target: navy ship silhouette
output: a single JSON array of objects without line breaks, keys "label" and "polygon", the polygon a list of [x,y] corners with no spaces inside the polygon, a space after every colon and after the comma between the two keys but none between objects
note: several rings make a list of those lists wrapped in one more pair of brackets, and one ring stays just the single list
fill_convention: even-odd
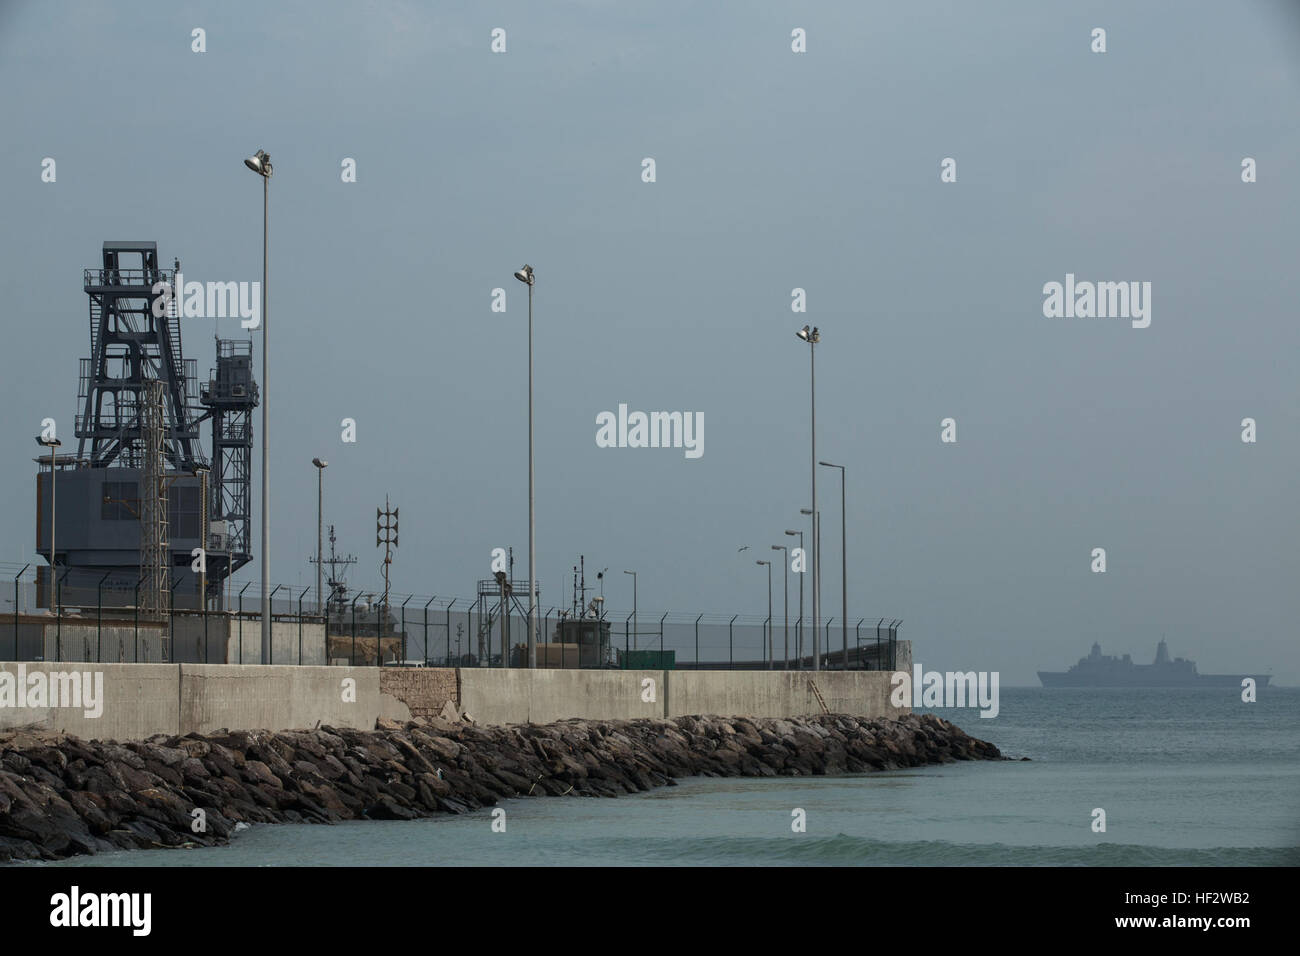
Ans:
[{"label": "navy ship silhouette", "polygon": [[1093,644],[1089,655],[1081,659],[1066,672],[1039,671],[1038,676],[1043,686],[1049,688],[1072,687],[1239,687],[1246,677],[1254,678],[1259,689],[1268,685],[1271,675],[1264,674],[1216,675],[1199,674],[1194,662],[1183,658],[1169,658],[1166,641],[1162,639],[1158,644],[1154,663],[1147,665],[1134,663],[1128,653],[1120,657],[1102,655],[1099,642]]}]

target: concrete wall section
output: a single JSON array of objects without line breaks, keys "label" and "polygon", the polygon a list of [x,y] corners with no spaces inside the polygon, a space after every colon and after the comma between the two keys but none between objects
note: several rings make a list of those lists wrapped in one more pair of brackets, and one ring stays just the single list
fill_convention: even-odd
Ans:
[{"label": "concrete wall section", "polygon": [[912,641],[898,641],[896,649],[896,670],[911,675],[913,665],[912,650]]},{"label": "concrete wall section", "polygon": [[814,715],[824,712],[812,685],[816,686],[830,712],[869,717],[897,716],[910,711],[906,708],[895,708],[890,703],[890,672],[844,671],[673,671],[667,673],[668,686],[665,717],[704,714],[786,717]]},{"label": "concrete wall section", "polygon": [[[0,664],[0,731],[30,724],[91,739],[140,739],[153,735],[236,729],[298,730],[322,724],[368,729],[381,717],[437,716],[448,701],[481,724],[544,723],[575,717],[600,720],[704,714],[788,717],[822,713],[814,684],[830,712],[870,717],[895,716],[908,710],[890,705],[891,672],[671,671],[451,669],[193,664],[114,664],[37,662]],[[79,685],[77,707],[65,698]],[[53,698],[56,683],[65,699]]]},{"label": "concrete wall section", "polygon": [[179,733],[205,733],[220,729],[307,729],[319,723],[372,730],[378,716],[409,719],[410,711],[390,698],[386,704],[381,698],[377,668],[181,664]]},{"label": "concrete wall section", "polygon": [[[656,670],[600,670],[586,671],[549,669],[534,671],[530,703],[529,720],[534,723],[548,723],[568,717],[581,716],[596,719],[628,719],[663,716],[664,672]],[[586,712],[574,715],[575,708]]]},{"label": "concrete wall section", "polygon": [[[302,665],[326,665],[323,623],[304,622],[300,628],[297,621],[276,621],[272,620],[272,663],[279,665],[298,665],[300,652]],[[225,662],[232,664],[259,664],[261,654],[261,629],[259,620],[235,619],[230,622],[230,632],[225,651]],[[215,645],[220,653],[220,645]]]},{"label": "concrete wall section", "polygon": [[[159,733],[174,733],[179,721],[179,677],[176,665],[156,664],[85,664],[39,662],[0,664],[0,670],[9,676],[0,675],[0,731],[31,724],[88,739],[113,740],[141,739]],[[60,688],[59,706],[33,707],[35,687],[42,679],[45,683],[47,705],[56,702],[50,685],[58,684]],[[69,689],[80,683],[80,706],[66,706]],[[80,675],[75,683],[66,677],[51,681],[50,674]],[[22,674],[27,688],[19,688],[17,678]],[[16,695],[18,690],[26,690],[21,699]],[[98,716],[88,715],[87,710],[100,712]],[[45,675],[33,681],[36,674]]]},{"label": "concrete wall section", "polygon": [[860,671],[783,672],[777,671],[579,671],[575,670],[460,669],[460,710],[482,724],[546,723],[571,717],[594,719],[623,719],[708,714],[771,717],[805,716],[824,712],[812,684],[818,688],[829,712],[871,717],[896,716],[910,710],[890,705],[891,673]]},{"label": "concrete wall section", "polygon": [[399,702],[407,707],[412,717],[439,717],[448,703],[459,713],[458,673],[455,668],[420,668],[386,667],[380,670],[380,691],[385,698],[392,698],[394,704]]},{"label": "concrete wall section", "polygon": [[509,669],[463,668],[460,672],[460,709],[479,724],[546,723],[571,717],[594,719],[626,719],[664,716],[664,672],[655,670],[637,671],[605,670]]},{"label": "concrete wall section", "polygon": [[[324,623],[304,622],[300,627],[297,621],[276,621],[272,620],[272,663],[278,665],[298,665],[300,653],[302,665],[325,665]],[[261,652],[261,637],[260,620],[243,620],[241,637],[241,622],[233,619],[226,651],[226,663],[259,664]]]}]

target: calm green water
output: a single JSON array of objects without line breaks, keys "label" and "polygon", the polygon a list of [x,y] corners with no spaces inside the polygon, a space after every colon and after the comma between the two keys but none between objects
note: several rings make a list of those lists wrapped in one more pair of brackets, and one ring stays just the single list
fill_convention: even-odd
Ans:
[{"label": "calm green water", "polygon": [[[505,801],[507,832],[492,832],[490,811],[420,821],[253,827],[224,848],[122,852],[48,865],[319,866],[400,865],[990,865],[1298,865],[1300,857],[1300,689],[1267,689],[1258,704],[1242,704],[1232,690],[1092,691],[1003,689],[999,717],[981,720],[973,710],[937,712],[1014,756],[1030,756],[1031,762],[965,763],[921,770],[834,778],[685,780],[679,786],[616,799],[540,798]],[[1091,832],[1092,810],[1106,809],[1107,833]],[[793,833],[791,812],[806,810],[807,833]]]}]

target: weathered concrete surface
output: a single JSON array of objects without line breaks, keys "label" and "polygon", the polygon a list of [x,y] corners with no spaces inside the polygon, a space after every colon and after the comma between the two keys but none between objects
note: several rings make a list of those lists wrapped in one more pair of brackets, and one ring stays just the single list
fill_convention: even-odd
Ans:
[{"label": "weathered concrete surface", "polygon": [[829,711],[866,717],[897,716],[908,711],[889,705],[890,676],[887,672],[673,671],[597,671],[464,668],[458,670],[274,665],[172,664],[62,664],[39,662],[26,665],[29,673],[79,671],[102,672],[105,697],[102,716],[88,719],[76,708],[0,707],[0,728],[31,724],[92,739],[141,739],[150,735],[262,728],[275,731],[313,727],[323,723],[339,727],[370,728],[378,717],[437,716],[447,707],[482,724],[548,723],[563,719],[615,720],[711,713],[783,718],[821,714],[823,709],[808,681],[816,684]]},{"label": "weathered concrete surface", "polygon": [[385,667],[380,672],[380,690],[383,695],[406,706],[412,717],[439,717],[448,705],[459,715],[458,671],[453,668],[419,668]]},{"label": "weathered concrete surface", "polygon": [[410,710],[391,697],[385,701],[379,687],[380,674],[377,668],[180,664],[180,709],[178,729],[172,733],[210,733],[219,729],[266,728],[276,730],[310,728],[323,723],[337,727],[372,728],[377,718],[410,719]]},{"label": "weathered concrete surface", "polygon": [[0,615],[0,655],[17,660],[40,661],[88,661],[101,659],[113,663],[135,662],[163,662],[164,648],[161,625],[156,622],[125,623],[118,618],[110,618],[101,623],[97,622],[94,612],[89,610],[85,615],[65,615],[61,621],[53,617],[40,615],[21,615],[15,629],[12,617]]},{"label": "weathered concrete surface", "polygon": [[462,668],[459,672],[460,710],[479,724],[541,723],[574,717],[599,720],[663,717],[663,671],[648,671]]},{"label": "weathered concrete surface", "polygon": [[[301,665],[325,665],[325,627],[323,623],[304,622],[300,627],[297,621],[278,621],[272,620],[272,663],[278,665],[298,665],[301,646]],[[260,619],[231,619],[228,640],[224,643],[225,660],[213,659],[215,663],[259,665],[261,653]],[[213,640],[213,646],[221,653],[223,644]]]},{"label": "weathered concrete surface", "polygon": [[[30,726],[77,735],[86,739],[141,739],[163,731],[173,732],[179,725],[179,682],[177,665],[157,664],[126,664],[26,662],[21,664],[0,662],[0,671],[8,672],[16,680],[21,668],[29,685],[22,704],[0,697],[0,729]],[[75,673],[80,675],[82,706],[36,707],[26,706],[32,694],[32,675],[43,674],[48,685],[50,674]],[[94,709],[101,710],[98,717],[86,716],[86,690],[102,683],[103,699]],[[102,682],[95,679],[95,674],[102,674]]]},{"label": "weathered concrete surface", "polygon": [[896,672],[900,672],[910,674],[913,666],[912,647],[912,641],[898,641],[896,651]]},{"label": "weathered concrete surface", "polygon": [[542,723],[573,717],[608,720],[654,716],[669,717],[705,713],[732,714],[759,717],[793,717],[824,713],[809,681],[816,684],[830,712],[870,717],[897,716],[911,710],[890,705],[890,674],[886,672],[848,671],[797,672],[765,671],[599,671],[464,668],[459,671],[460,709],[481,724]]},{"label": "weathered concrete surface", "polygon": [[861,671],[673,671],[667,673],[666,717],[703,713],[736,714],[775,718],[813,715],[824,712],[813,688],[819,689],[829,712],[867,717],[895,716],[910,712],[910,708],[894,708],[889,701],[891,686],[889,672]]},{"label": "weathered concrete surface", "polygon": [[[376,732],[326,727],[314,731],[258,732],[158,737],[146,742],[103,744],[42,732],[0,733],[0,861],[50,859],[121,848],[223,844],[238,822],[329,822],[360,818],[407,820],[439,812],[464,813],[512,796],[615,796],[667,785],[682,776],[801,776],[865,772],[965,760],[1001,758],[997,748],[932,715],[908,715],[898,720],[832,715],[788,720],[697,717],[619,721],[565,721],[548,725],[477,727],[422,719],[404,724],[383,721]],[[194,832],[195,810],[202,811],[203,830]]]},{"label": "weathered concrete surface", "polygon": [[[256,619],[237,619],[229,614],[214,612],[205,616],[200,613],[177,611],[170,619],[168,632],[157,622],[126,620],[114,615],[99,623],[92,608],[79,615],[66,614],[62,619],[35,615],[21,615],[16,630],[11,620],[0,616],[0,655],[24,660],[171,663],[240,663],[240,629],[243,633],[243,663],[257,664],[260,654],[260,622]],[[299,664],[300,644],[302,665],[325,664],[324,623],[305,621],[300,628],[296,621],[272,621],[274,663]]]},{"label": "weathered concrete surface", "polygon": [[[0,696],[0,729],[33,726],[95,740],[139,740],[154,735],[263,727],[278,730],[313,727],[325,723],[340,727],[372,728],[377,718],[409,719],[411,710],[394,697],[379,693],[380,674],[377,668],[178,664],[119,664],[38,662],[21,664],[26,675],[61,673],[79,673],[84,683],[102,674],[103,699],[100,717],[87,717],[84,707],[36,707],[8,704]],[[17,675],[20,664],[6,663],[0,669]]]}]

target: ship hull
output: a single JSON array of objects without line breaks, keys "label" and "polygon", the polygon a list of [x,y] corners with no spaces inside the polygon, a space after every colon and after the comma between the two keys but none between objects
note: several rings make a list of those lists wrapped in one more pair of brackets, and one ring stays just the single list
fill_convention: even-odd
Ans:
[{"label": "ship hull", "polygon": [[1268,685],[1271,675],[1197,675],[1189,677],[1181,675],[1171,675],[1163,678],[1158,675],[1137,673],[1133,674],[1086,675],[1064,672],[1040,672],[1038,676],[1044,688],[1225,688],[1229,687],[1240,688],[1243,680],[1248,677],[1255,680],[1257,687],[1261,688]]}]

